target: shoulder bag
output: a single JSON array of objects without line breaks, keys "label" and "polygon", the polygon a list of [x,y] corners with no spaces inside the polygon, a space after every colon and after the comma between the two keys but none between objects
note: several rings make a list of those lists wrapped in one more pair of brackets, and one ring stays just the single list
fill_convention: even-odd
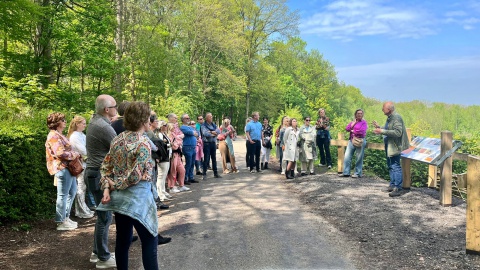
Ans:
[{"label": "shoulder bag", "polygon": [[81,155],[73,160],[69,161],[68,164],[67,168],[72,176],[76,176],[80,174],[84,170],[82,162]]},{"label": "shoulder bag", "polygon": [[[353,146],[357,148],[361,148],[363,146],[364,138],[357,137],[354,135],[353,134],[352,142]],[[352,131],[353,129],[353,128],[357,123],[357,122],[352,126]]]}]

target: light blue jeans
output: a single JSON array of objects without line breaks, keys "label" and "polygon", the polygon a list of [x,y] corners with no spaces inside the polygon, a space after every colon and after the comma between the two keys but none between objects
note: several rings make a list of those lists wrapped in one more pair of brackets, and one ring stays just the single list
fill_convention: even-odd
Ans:
[{"label": "light blue jeans", "polygon": [[70,211],[76,195],[77,191],[77,186],[76,177],[71,176],[70,172],[66,168],[54,174],[57,179],[57,192],[56,207],[56,211],[55,222],[63,222],[70,215]]},{"label": "light blue jeans", "polygon": [[353,144],[351,140],[349,140],[345,153],[344,166],[343,174],[346,175],[350,175],[351,164],[354,153],[356,152],[356,162],[354,172],[355,175],[362,176],[363,160],[364,156],[364,152],[366,144],[366,140],[365,138],[361,148],[357,148],[353,146]]}]

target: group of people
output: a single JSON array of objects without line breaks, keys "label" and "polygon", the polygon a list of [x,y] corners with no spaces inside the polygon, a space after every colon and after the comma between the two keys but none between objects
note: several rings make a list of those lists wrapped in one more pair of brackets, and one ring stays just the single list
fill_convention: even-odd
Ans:
[{"label": "group of people", "polygon": [[[310,116],[304,117],[304,123],[300,128],[296,118],[283,117],[281,123],[275,132],[276,140],[276,154],[280,162],[281,172],[288,179],[293,179],[297,170],[296,160],[300,161],[301,165],[300,175],[314,174],[314,161],[317,156],[317,146],[320,153],[320,166],[327,166],[330,170],[332,165],[329,147],[331,138],[329,131],[330,127],[330,119],[325,114],[324,108],[318,110],[318,118],[315,125],[311,125],[312,120]],[[395,112],[395,105],[391,102],[384,102],[382,110],[387,117],[386,125],[380,126],[376,121],[372,121],[374,128],[373,133],[383,135],[388,169],[390,176],[390,185],[386,190],[391,198],[402,195],[402,171],[400,161],[400,153],[404,150],[409,148],[409,142],[402,117]],[[348,144],[345,151],[343,170],[338,176],[357,178],[362,177],[363,161],[366,144],[366,135],[368,128],[368,124],[364,117],[363,109],[357,109],[354,113],[354,120],[348,123],[345,129],[349,134]],[[353,176],[350,174],[352,161],[354,154],[356,158]],[[268,119],[266,119],[263,130],[269,134]]]},{"label": "group of people", "polygon": [[[139,237],[142,243],[142,252],[143,264],[146,269],[158,269],[157,255],[157,245],[168,243],[172,238],[162,237],[158,232],[157,209],[167,209],[168,205],[162,204],[166,200],[172,200],[172,194],[190,190],[186,185],[199,182],[194,178],[194,171],[206,180],[210,162],[215,178],[220,178],[216,164],[217,139],[222,156],[224,173],[238,172],[235,162],[232,140],[236,137],[236,131],[230,124],[230,120],[225,118],[220,128],[215,125],[211,112],[197,117],[197,122],[191,120],[188,114],[182,114],[180,126],[174,113],[169,114],[166,120],[160,120],[147,104],[140,102],[123,102],[118,105],[113,97],[106,95],[99,95],[95,103],[95,113],[91,119],[85,135],[86,119],[80,116],[74,116],[66,137],[63,132],[67,126],[65,115],[58,112],[51,113],[47,118],[47,125],[50,130],[45,144],[46,150],[47,168],[50,174],[54,176],[54,183],[57,187],[56,216],[57,230],[74,230],[79,225],[69,217],[74,200],[76,215],[81,218],[90,218],[97,214],[94,234],[93,249],[89,260],[101,269],[117,267],[121,269],[128,269],[128,252],[130,244]],[[108,234],[113,212],[115,214],[116,224],[116,240],[115,253],[108,251]],[[79,158],[83,163],[84,171],[78,175],[70,171],[69,164]],[[96,208],[94,212],[87,206],[85,200],[89,198],[87,190],[92,194]],[[133,236],[133,227],[139,236]],[[230,169],[226,168],[228,161],[231,165]]]},{"label": "group of people", "polygon": [[[188,114],[181,115],[181,126],[177,123],[178,117],[172,113],[167,116],[167,121],[158,119],[155,113],[144,102],[122,102],[118,107],[114,98],[108,95],[99,95],[95,103],[95,113],[90,122],[85,136],[86,119],[75,115],[66,136],[62,134],[67,124],[64,114],[58,112],[52,113],[47,117],[47,125],[50,130],[45,144],[46,150],[47,169],[54,178],[54,183],[57,187],[56,216],[57,230],[75,230],[78,224],[70,219],[70,211],[74,200],[76,216],[89,219],[95,214],[86,204],[87,190],[93,194],[97,217],[94,234],[93,249],[90,259],[99,268],[128,269],[128,252],[130,244],[138,238],[132,234],[135,227],[142,244],[142,256],[145,269],[158,269],[157,254],[157,245],[169,242],[171,238],[163,238],[158,232],[157,208],[164,209],[169,207],[161,202],[172,199],[171,194],[190,190],[186,185],[199,182],[194,178],[194,169],[205,181],[210,163],[215,178],[220,178],[216,162],[216,148],[221,152],[223,174],[239,172],[235,162],[233,143],[236,133],[228,118],[224,119],[220,127],[215,124],[211,113],[197,116],[197,122],[191,120]],[[330,120],[325,114],[325,110],[320,108],[315,126],[311,124],[311,117],[304,117],[304,123],[300,128],[296,118],[283,117],[280,125],[274,133],[267,117],[263,117],[263,124],[259,122],[260,116],[258,112],[254,112],[245,127],[247,154],[247,166],[251,173],[260,173],[268,167],[273,135],[282,173],[289,179],[294,178],[298,159],[301,163],[300,175],[314,174],[314,162],[317,156],[317,146],[320,153],[320,166],[331,168],[330,141]],[[383,128],[373,121],[374,133],[383,135],[391,181],[387,190],[392,197],[401,195],[402,183],[402,174],[400,162],[400,152],[408,148],[409,144],[403,120],[395,111],[393,103],[387,101],[381,109],[388,118]],[[364,112],[359,109],[354,112],[355,120],[346,125],[346,131],[350,133],[342,176],[349,177],[352,157],[356,151],[356,161],[353,178],[361,177],[368,124],[363,118]],[[115,214],[117,231],[115,252],[116,256],[108,250],[108,234],[113,212]],[[68,168],[69,163],[78,158],[82,160],[85,171],[75,177]]]},{"label": "group of people", "polygon": [[330,150],[330,119],[325,114],[325,109],[322,108],[318,110],[318,118],[314,125],[312,125],[312,118],[309,116],[303,118],[304,124],[300,127],[297,119],[284,116],[275,132],[276,155],[280,162],[280,168],[281,174],[286,176],[287,180],[295,177],[295,173],[297,170],[296,160],[300,161],[300,175],[303,176],[308,174],[315,175],[314,166],[314,162],[317,158],[317,146],[320,157],[320,162],[319,166],[327,166],[328,170],[332,168],[332,164]]}]

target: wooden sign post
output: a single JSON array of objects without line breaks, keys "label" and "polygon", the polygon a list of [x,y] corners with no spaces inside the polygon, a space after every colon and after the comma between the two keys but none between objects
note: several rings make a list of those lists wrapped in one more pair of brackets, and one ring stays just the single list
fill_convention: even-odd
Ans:
[{"label": "wooden sign post", "polygon": [[[452,206],[452,162],[453,158],[450,155],[443,163],[441,167],[440,192],[440,204],[443,206]],[[441,156],[445,156],[448,151],[452,149],[453,136],[451,131],[441,131]]]},{"label": "wooden sign post", "polygon": [[467,163],[467,195],[466,228],[466,253],[480,255],[480,157],[474,156],[468,156]]}]

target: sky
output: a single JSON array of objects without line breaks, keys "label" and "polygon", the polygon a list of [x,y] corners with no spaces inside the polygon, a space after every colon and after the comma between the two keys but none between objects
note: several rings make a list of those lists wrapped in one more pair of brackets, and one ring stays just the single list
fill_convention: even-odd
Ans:
[{"label": "sky", "polygon": [[480,105],[480,0],[349,0],[288,0],[287,4],[291,10],[297,10],[301,18],[299,28],[301,38],[307,42],[307,50],[315,49],[322,53],[324,58],[334,65],[337,72],[337,77],[346,84],[359,88],[364,96],[383,101],[390,100],[396,102],[419,100],[429,103],[436,102],[465,105]]}]

